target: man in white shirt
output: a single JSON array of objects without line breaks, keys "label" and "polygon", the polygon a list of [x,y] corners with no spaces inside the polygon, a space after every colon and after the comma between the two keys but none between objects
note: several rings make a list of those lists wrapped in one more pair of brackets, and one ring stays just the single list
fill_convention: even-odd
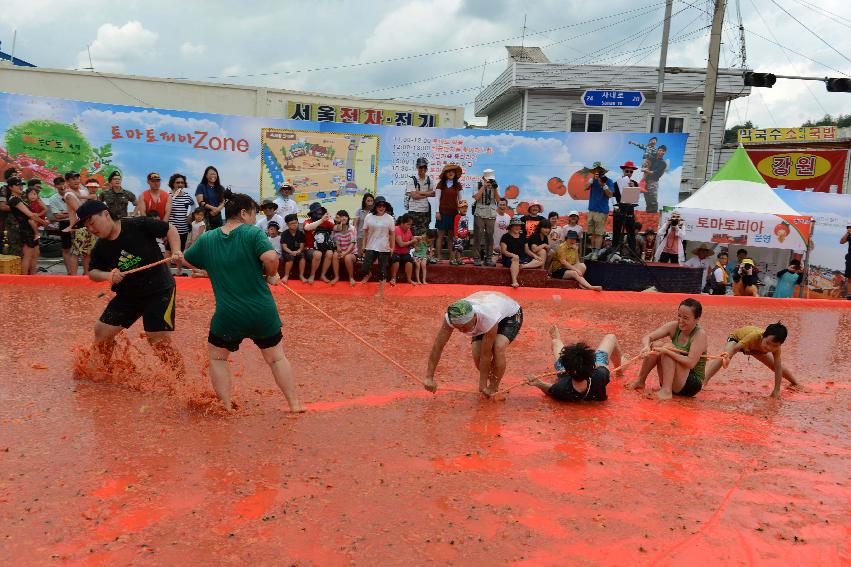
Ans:
[{"label": "man in white shirt", "polygon": [[413,221],[411,229],[414,236],[424,235],[431,222],[431,205],[429,199],[435,196],[435,191],[430,177],[427,173],[428,169],[428,159],[421,157],[416,160],[417,175],[408,177],[405,194],[405,207]]},{"label": "man in white shirt", "polygon": [[640,197],[640,189],[637,182],[631,178],[637,167],[632,161],[628,161],[619,167],[623,170],[623,176],[616,181],[614,194],[616,203],[613,213],[613,249],[619,250],[623,238],[624,230],[626,233],[627,243],[630,250],[637,255],[637,247],[634,227],[635,219],[634,212]]},{"label": "man in white shirt", "polygon": [[508,231],[510,221],[512,217],[508,213],[508,204],[506,198],[501,198],[498,203],[497,215],[495,221],[493,239],[493,252],[500,253],[500,243],[502,238]]},{"label": "man in white shirt", "polygon": [[261,206],[262,218],[256,222],[256,226],[262,229],[265,233],[267,230],[269,222],[274,222],[277,224],[279,231],[281,226],[286,226],[283,218],[277,212],[279,205],[271,199],[263,199]]},{"label": "man in white shirt", "polygon": [[274,197],[274,202],[278,207],[276,212],[282,219],[291,214],[298,214],[298,204],[292,198],[294,191],[294,187],[289,184],[285,183],[280,185],[278,196]]},{"label": "man in white shirt", "polygon": [[691,268],[701,268],[702,272],[701,287],[701,291],[705,290],[707,277],[710,267],[712,267],[712,263],[710,257],[713,253],[712,249],[706,244],[702,244],[692,252],[695,256],[689,259],[684,265]]}]

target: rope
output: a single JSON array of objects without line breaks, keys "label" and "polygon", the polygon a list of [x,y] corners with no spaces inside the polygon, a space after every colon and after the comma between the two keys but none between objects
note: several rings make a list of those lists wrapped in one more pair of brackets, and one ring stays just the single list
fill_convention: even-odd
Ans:
[{"label": "rope", "polygon": [[[422,385],[426,383],[417,375],[388,356],[370,343],[365,339],[344,325],[344,324],[297,292],[287,285],[282,282],[279,285],[283,287],[302,301],[317,311],[344,331],[359,341],[368,348],[377,354],[399,370],[404,374],[414,379]],[[469,394],[478,394],[476,392],[448,387],[445,387],[440,390],[451,392],[455,392]]]}]

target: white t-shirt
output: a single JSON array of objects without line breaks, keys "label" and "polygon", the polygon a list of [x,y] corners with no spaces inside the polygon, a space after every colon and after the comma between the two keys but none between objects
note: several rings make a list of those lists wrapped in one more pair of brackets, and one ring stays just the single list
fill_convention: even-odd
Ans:
[{"label": "white t-shirt", "polygon": [[279,227],[279,231],[283,231],[286,227],[282,216],[276,213],[270,219],[263,215],[261,219],[255,224],[264,231],[264,234],[267,230],[269,222],[277,222]]},{"label": "white t-shirt", "polygon": [[502,215],[498,214],[495,220],[493,240],[493,248],[498,250],[500,247],[500,242],[504,234],[507,233],[511,217],[510,215],[506,214]]},{"label": "white t-shirt", "polygon": [[[292,199],[284,199],[279,195],[272,200],[278,205],[278,208],[276,214],[283,218],[290,214],[298,214],[298,204]],[[282,220],[281,225],[282,231],[284,228],[284,224]]]},{"label": "white t-shirt", "polygon": [[[426,176],[426,180],[422,180],[417,177],[417,180],[420,186],[418,190],[415,185],[413,180],[411,177],[407,177],[406,194],[417,191],[429,191],[433,190],[433,186],[430,177]],[[429,198],[419,199],[410,198],[408,202],[408,211],[422,213],[429,212]]]},{"label": "white t-shirt", "polygon": [[[476,317],[476,326],[469,331],[462,333],[468,336],[477,336],[487,333],[503,319],[513,316],[520,310],[520,305],[515,301],[502,293],[489,291],[475,292],[464,299],[472,304]],[[450,324],[448,313],[445,317],[446,322]]]},{"label": "white t-shirt", "polygon": [[716,267],[713,271],[714,278],[716,283],[725,283],[725,278],[724,274],[727,273],[725,269],[721,267]]},{"label": "white t-shirt", "polygon": [[640,196],[640,189],[638,186],[630,187],[631,178],[624,175],[616,181],[621,195],[621,202],[627,204],[637,204]]},{"label": "white t-shirt", "polygon": [[272,245],[275,251],[280,255],[282,255],[281,240],[280,233],[278,236],[274,237],[267,236],[267,238]]},{"label": "white t-shirt", "polygon": [[701,290],[705,285],[707,276],[708,268],[711,264],[710,258],[706,258],[702,260],[696,256],[694,256],[687,261],[684,265],[691,268],[702,268],[702,273]]},{"label": "white t-shirt", "polygon": [[369,229],[368,238],[365,244],[365,249],[380,252],[390,252],[390,234],[395,228],[395,221],[393,217],[386,213],[379,215],[375,215],[371,213],[365,217],[363,226],[365,230]]},{"label": "white t-shirt", "polygon": [[567,234],[570,230],[576,232],[580,241],[582,239],[583,231],[582,226],[577,223],[574,227],[568,224],[560,228],[563,239],[566,239]]}]

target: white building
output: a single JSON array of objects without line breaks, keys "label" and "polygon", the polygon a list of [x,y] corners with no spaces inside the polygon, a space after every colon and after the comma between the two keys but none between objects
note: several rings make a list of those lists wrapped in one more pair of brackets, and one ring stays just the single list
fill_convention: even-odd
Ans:
[{"label": "white building", "polygon": [[[657,67],[573,65],[551,63],[538,47],[508,47],[509,63],[505,71],[475,98],[475,115],[488,118],[487,127],[492,129],[588,132],[651,132],[657,79]],[[688,194],[703,183],[693,179],[700,125],[704,117],[700,112],[704,94],[705,75],[702,69],[684,69],[666,72],[661,123],[664,131],[674,133],[690,133],[684,158],[681,195]],[[723,140],[727,108],[730,101],[750,94],[750,88],[744,85],[742,75],[718,75],[715,107],[712,118],[711,148],[719,147]],[[647,99],[640,108],[591,108],[583,105],[582,94],[589,89],[642,91]]]}]

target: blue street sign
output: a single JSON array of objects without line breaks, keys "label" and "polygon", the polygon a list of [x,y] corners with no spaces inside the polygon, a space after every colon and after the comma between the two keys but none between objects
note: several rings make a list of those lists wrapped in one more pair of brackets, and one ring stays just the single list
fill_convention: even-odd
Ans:
[{"label": "blue street sign", "polygon": [[646,98],[641,91],[599,90],[586,90],[582,96],[582,104],[588,107],[627,107],[636,108],[642,106]]}]

